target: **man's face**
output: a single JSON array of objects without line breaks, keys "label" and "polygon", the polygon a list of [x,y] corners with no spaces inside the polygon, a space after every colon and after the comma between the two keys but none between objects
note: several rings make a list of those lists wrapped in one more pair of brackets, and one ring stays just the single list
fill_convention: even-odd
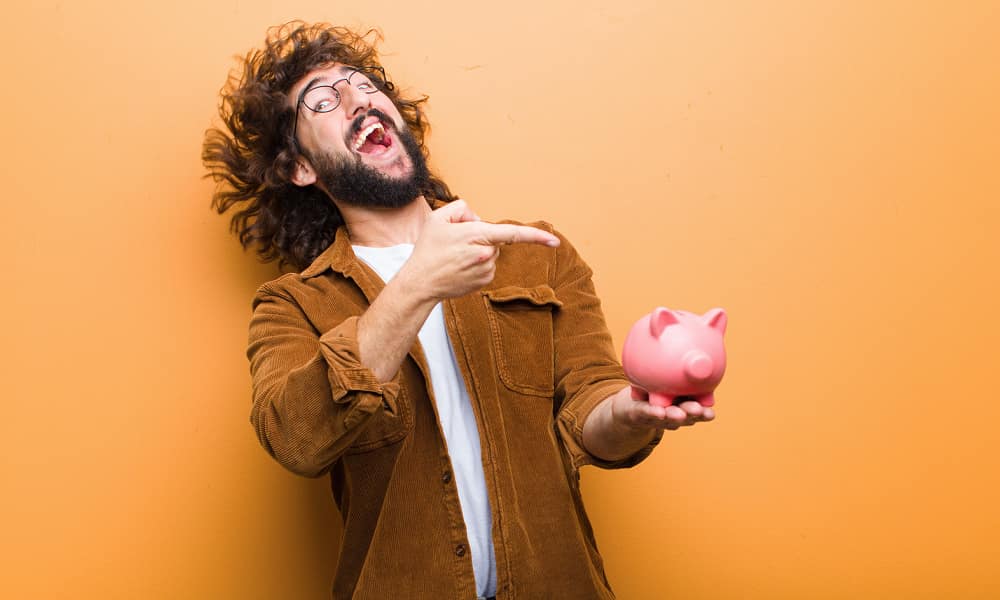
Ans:
[{"label": "man's face", "polygon": [[[316,183],[336,199],[352,205],[389,208],[405,205],[417,196],[428,176],[424,158],[395,105],[385,94],[359,82],[366,81],[361,73],[352,74],[352,69],[341,64],[314,70],[308,74],[291,89],[289,97],[292,104],[305,97],[305,104],[298,105],[297,142],[308,160]],[[331,98],[331,83],[339,96],[339,105],[328,112],[316,112],[310,108],[323,109],[322,98]]]}]

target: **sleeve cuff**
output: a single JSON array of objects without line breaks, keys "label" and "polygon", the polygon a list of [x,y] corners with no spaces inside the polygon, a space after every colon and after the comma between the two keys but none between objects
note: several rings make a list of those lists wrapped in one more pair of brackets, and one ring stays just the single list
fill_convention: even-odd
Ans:
[{"label": "sleeve cuff", "polygon": [[357,397],[356,409],[346,416],[345,421],[357,419],[374,412],[380,406],[392,414],[397,414],[397,398],[399,394],[400,378],[399,372],[390,382],[380,382],[374,373],[360,362],[360,354],[357,337],[357,324],[359,317],[350,317],[320,337],[321,352],[329,367],[329,378],[332,399],[335,403],[342,404],[351,402]]},{"label": "sleeve cuff", "polygon": [[585,465],[592,465],[606,469],[628,468],[636,465],[646,458],[660,442],[663,434],[662,429],[656,432],[653,439],[645,446],[630,456],[612,461],[601,459],[588,451],[583,442],[583,427],[591,412],[604,400],[629,384],[625,379],[601,382],[585,392],[587,397],[575,401],[560,411],[557,425],[560,429],[561,436],[574,468],[578,469]]}]

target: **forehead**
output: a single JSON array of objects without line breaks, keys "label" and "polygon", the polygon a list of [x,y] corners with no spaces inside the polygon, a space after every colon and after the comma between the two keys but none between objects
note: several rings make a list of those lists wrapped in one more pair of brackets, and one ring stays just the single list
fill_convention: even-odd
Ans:
[{"label": "forehead", "polygon": [[332,63],[318,67],[308,72],[293,85],[288,94],[294,103],[300,96],[304,90],[318,84],[328,84],[345,77],[353,70],[353,67],[338,63]]}]

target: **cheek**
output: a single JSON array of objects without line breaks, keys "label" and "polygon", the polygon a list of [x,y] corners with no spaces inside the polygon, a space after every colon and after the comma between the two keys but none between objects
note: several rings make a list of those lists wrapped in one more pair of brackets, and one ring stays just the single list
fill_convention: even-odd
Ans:
[{"label": "cheek", "polygon": [[315,128],[311,131],[310,140],[312,147],[320,149],[322,151],[343,154],[349,152],[344,137],[344,129],[333,124],[323,124],[323,126]]}]

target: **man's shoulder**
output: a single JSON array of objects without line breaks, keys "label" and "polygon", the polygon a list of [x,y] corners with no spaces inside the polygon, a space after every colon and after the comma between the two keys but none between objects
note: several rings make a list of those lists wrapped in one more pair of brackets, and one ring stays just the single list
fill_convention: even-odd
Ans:
[{"label": "man's shoulder", "polygon": [[568,278],[573,279],[590,275],[590,269],[564,234],[548,221],[542,220],[527,222],[509,219],[496,222],[506,224],[525,225],[544,230],[556,236],[560,241],[560,245],[554,248],[546,245],[530,243],[522,243],[500,246],[500,258],[497,263],[498,271],[492,287],[546,285],[555,288]]},{"label": "man's shoulder", "polygon": [[513,219],[503,219],[495,222],[499,224],[508,224],[529,226],[544,230],[550,233],[556,234],[558,233],[550,222],[543,220],[539,220],[527,222]]},{"label": "man's shoulder", "polygon": [[[328,274],[329,270],[316,274],[312,274],[304,272],[293,272],[285,273],[259,286],[255,293],[255,302],[262,298],[275,297],[292,300],[301,295],[314,292],[319,288],[328,293],[331,289],[331,285],[336,288],[341,277],[324,277],[324,272]],[[317,280],[322,281],[318,285]]]},{"label": "man's shoulder", "polygon": [[[546,245],[534,243],[516,243],[502,246],[502,251],[509,256],[520,256],[525,257],[529,256],[545,260],[553,261],[556,259],[557,249]],[[506,224],[522,226],[528,226],[543,230],[556,236],[563,240],[563,236],[556,230],[552,224],[544,220],[528,221],[529,222],[512,219],[495,220],[495,224]]]},{"label": "man's shoulder", "polygon": [[276,297],[291,300],[294,294],[293,290],[302,285],[303,279],[300,273],[296,272],[289,272],[281,275],[271,280],[260,285],[257,289],[254,295],[254,306],[264,299]]},{"label": "man's shoulder", "polygon": [[545,220],[524,221],[509,219],[495,221],[499,224],[508,224],[529,226],[543,230],[556,236],[560,241],[560,245],[555,248],[544,245],[527,243],[504,246],[504,250],[512,250],[516,253],[525,253],[536,256],[545,256],[554,261],[579,260],[576,249],[563,232],[558,229],[550,222]]}]

